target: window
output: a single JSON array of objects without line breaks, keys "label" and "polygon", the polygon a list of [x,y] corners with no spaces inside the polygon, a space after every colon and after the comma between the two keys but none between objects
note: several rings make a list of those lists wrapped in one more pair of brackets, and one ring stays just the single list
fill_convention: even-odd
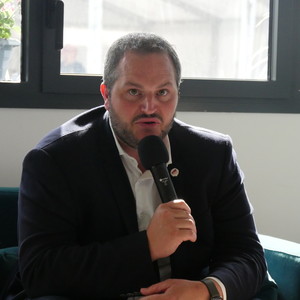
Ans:
[{"label": "window", "polygon": [[[102,103],[99,88],[104,56],[110,44],[118,37],[128,32],[137,31],[152,31],[165,37],[175,46],[182,62],[184,79],[181,89],[181,99],[178,110],[196,111],[292,112],[300,112],[299,81],[299,41],[300,37],[299,0],[213,0],[209,1],[199,0],[138,0],[63,0],[22,0],[23,8],[27,17],[21,28],[26,32],[22,71],[24,75],[16,94],[24,90],[26,101],[21,106],[34,107],[88,108]],[[1,84],[9,94],[13,94],[11,86]],[[0,100],[1,106],[12,106],[7,102]],[[65,47],[60,51],[61,43]]]},{"label": "window", "polygon": [[104,57],[110,44],[117,38],[129,32],[143,31],[156,33],[167,38],[176,48],[183,66],[183,77],[189,79],[221,79],[244,80],[268,80],[268,48],[270,4],[268,0],[242,1],[238,0],[220,1],[214,1],[200,0],[196,1],[128,0],[117,1],[93,0],[86,1],[80,0],[64,0],[65,13],[64,32],[64,45],[61,55],[61,74],[90,74],[99,75],[104,66]]},{"label": "window", "polygon": [[0,0],[0,81],[20,82],[20,78],[21,44],[21,0]]}]

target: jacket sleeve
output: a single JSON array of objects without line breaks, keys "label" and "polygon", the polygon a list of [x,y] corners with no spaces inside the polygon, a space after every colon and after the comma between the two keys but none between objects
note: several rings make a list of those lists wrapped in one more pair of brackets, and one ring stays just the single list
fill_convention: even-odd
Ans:
[{"label": "jacket sleeve", "polygon": [[253,214],[253,209],[248,199],[243,182],[244,176],[237,163],[235,155],[230,138],[226,144],[224,164],[221,172],[219,184],[216,189],[216,194],[211,207],[214,227],[215,239],[210,267],[211,272],[209,276],[214,276],[220,279],[226,287],[227,293],[227,299],[233,300],[246,299],[251,299],[259,289],[266,273],[266,265],[263,250],[257,235]]},{"label": "jacket sleeve", "polygon": [[[26,293],[31,297],[53,294],[76,298],[91,299],[105,297],[116,298],[122,293],[138,291],[140,287],[151,285],[158,280],[156,270],[151,260],[145,231],[128,234],[120,232],[119,236],[109,237],[96,237],[94,242],[82,242],[79,235],[91,235],[80,231],[89,227],[84,224],[93,221],[81,217],[84,213],[78,204],[70,183],[66,179],[65,170],[60,167],[47,152],[41,149],[30,151],[24,161],[19,200],[19,235],[20,257],[20,273]],[[109,233],[109,227],[115,225],[108,222],[106,229]],[[103,208],[103,215],[111,213]],[[83,203],[86,199],[80,199]]]}]

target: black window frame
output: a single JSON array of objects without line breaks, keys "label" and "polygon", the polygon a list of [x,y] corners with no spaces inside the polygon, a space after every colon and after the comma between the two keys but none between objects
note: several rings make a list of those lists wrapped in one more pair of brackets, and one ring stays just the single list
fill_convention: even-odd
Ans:
[{"label": "black window frame", "polygon": [[[178,111],[240,112],[283,113],[300,113],[300,50],[300,18],[300,0],[273,0],[271,5],[272,15],[270,19],[270,28],[272,32],[270,43],[271,71],[268,81],[200,80],[184,80],[181,87],[181,97],[178,107]],[[23,36],[22,45],[22,64],[21,83],[0,83],[0,107],[19,108],[47,108],[70,109],[87,109],[102,104],[102,99],[98,89],[102,79],[98,76],[80,76],[60,75],[60,51],[55,48],[57,29],[48,18],[55,18],[55,9],[51,9],[61,0],[23,0],[22,7],[23,18],[22,23]]]}]

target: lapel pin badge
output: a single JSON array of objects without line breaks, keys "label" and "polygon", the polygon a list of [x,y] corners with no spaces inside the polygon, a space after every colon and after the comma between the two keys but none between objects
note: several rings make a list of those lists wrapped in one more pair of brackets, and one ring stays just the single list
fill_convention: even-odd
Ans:
[{"label": "lapel pin badge", "polygon": [[179,174],[179,170],[176,168],[172,168],[170,172],[171,176],[173,177],[177,177]]}]

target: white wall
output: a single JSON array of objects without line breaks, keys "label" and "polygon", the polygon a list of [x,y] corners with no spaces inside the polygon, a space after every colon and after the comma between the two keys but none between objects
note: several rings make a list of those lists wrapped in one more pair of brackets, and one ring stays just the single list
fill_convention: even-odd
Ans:
[{"label": "white wall", "polygon": [[[300,181],[300,114],[255,114],[233,113],[196,113],[192,112],[186,113],[180,112],[176,116],[182,120],[195,125],[209,128],[229,134],[233,140],[239,163],[246,176],[246,187],[251,201],[254,207],[256,221],[259,232],[291,240],[300,243],[300,228],[299,205],[300,195],[299,191]],[[82,111],[69,110],[7,109],[0,109],[0,186],[19,186],[22,161],[25,155],[47,132]]]}]

